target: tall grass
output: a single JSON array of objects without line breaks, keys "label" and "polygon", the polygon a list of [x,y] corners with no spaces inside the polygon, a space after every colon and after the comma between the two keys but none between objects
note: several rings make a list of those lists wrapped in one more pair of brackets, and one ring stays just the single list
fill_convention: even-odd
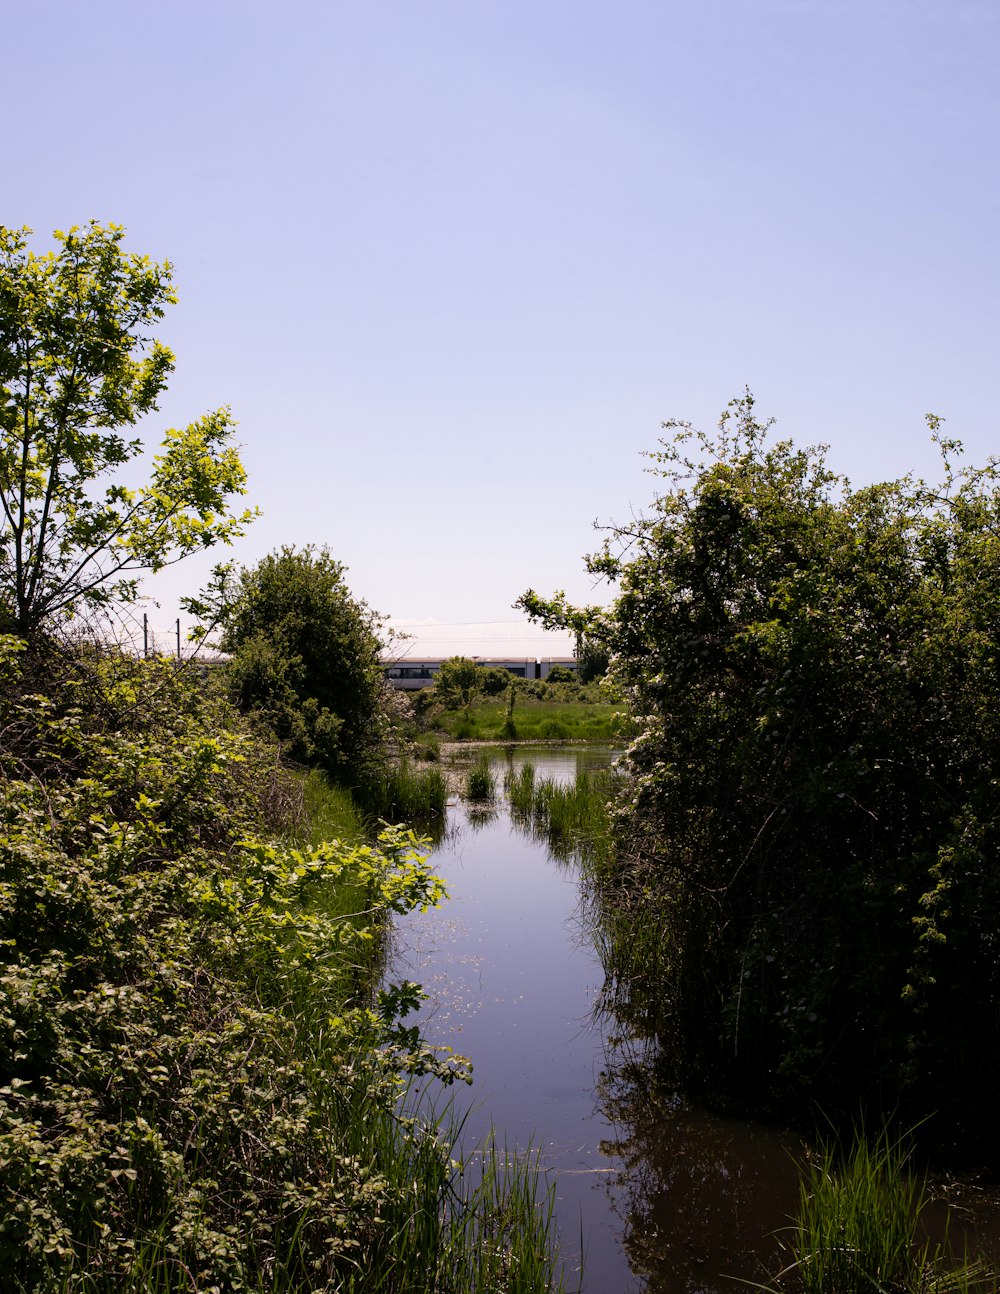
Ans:
[{"label": "tall grass", "polygon": [[309,844],[316,845],[329,840],[341,840],[350,844],[362,843],[370,835],[370,827],[349,789],[332,783],[322,771],[315,769],[307,774],[302,784],[307,826],[305,835]]},{"label": "tall grass", "polygon": [[505,794],[515,817],[523,821],[531,817],[534,798],[535,766],[527,761],[517,769],[509,767],[505,773],[504,786]]},{"label": "tall grass", "polygon": [[496,780],[493,770],[491,757],[488,752],[484,751],[478,755],[475,763],[468,772],[466,780],[466,795],[469,800],[482,802],[493,800],[496,789]]},{"label": "tall grass", "polygon": [[539,1160],[537,1152],[514,1153],[499,1147],[493,1134],[478,1157],[479,1181],[471,1193],[450,1215],[448,1233],[449,1263],[457,1288],[469,1291],[563,1289],[563,1281],[553,1268],[554,1185],[539,1196]]},{"label": "tall grass", "polygon": [[921,1294],[996,1289],[996,1279],[982,1263],[953,1258],[947,1242],[933,1242],[925,1237],[922,1216],[929,1201],[925,1180],[914,1174],[906,1139],[885,1129],[871,1141],[859,1132],[845,1155],[836,1144],[829,1144],[805,1166],[798,1217],[792,1232],[793,1261],[778,1278],[785,1282],[789,1276],[807,1294]]},{"label": "tall grass", "polygon": [[608,857],[612,849],[612,820],[609,806],[616,792],[618,775],[613,769],[581,770],[570,784],[536,778],[534,766],[526,763],[518,771],[508,770],[505,780],[505,790],[515,820],[546,839],[552,852],[558,857],[578,856],[594,865]]},{"label": "tall grass", "polygon": [[518,699],[515,719],[508,702],[484,702],[467,711],[445,711],[436,722],[453,739],[489,741],[512,740],[512,731],[519,741],[559,740],[585,740],[597,742],[609,742],[620,738],[624,730],[625,717],[621,705],[574,702],[557,703]]},{"label": "tall grass", "polygon": [[406,822],[436,838],[443,832],[447,796],[446,781],[440,769],[436,766],[416,768],[405,758],[397,762],[387,764],[367,778],[355,792],[355,796],[363,812],[372,819],[396,822]]}]

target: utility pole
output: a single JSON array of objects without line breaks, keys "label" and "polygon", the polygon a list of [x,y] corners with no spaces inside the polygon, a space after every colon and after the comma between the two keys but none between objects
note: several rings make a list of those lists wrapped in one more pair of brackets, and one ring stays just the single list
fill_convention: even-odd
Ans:
[{"label": "utility pole", "polygon": [[143,655],[144,659],[148,659],[148,615],[144,611],[143,618]]},{"label": "utility pole", "polygon": [[176,651],[178,664],[181,660],[181,636],[180,621],[177,617],[176,624]]}]

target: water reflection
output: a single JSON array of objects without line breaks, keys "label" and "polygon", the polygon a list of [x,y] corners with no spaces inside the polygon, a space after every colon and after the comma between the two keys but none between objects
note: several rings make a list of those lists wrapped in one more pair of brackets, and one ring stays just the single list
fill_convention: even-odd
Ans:
[{"label": "water reflection", "polygon": [[569,850],[557,861],[524,817],[514,822],[502,794],[504,775],[532,762],[539,778],[569,781],[580,771],[609,765],[613,751],[593,748],[518,748],[494,751],[497,797],[491,804],[450,800],[447,833],[431,859],[453,896],[436,914],[401,921],[392,973],[418,980],[430,994],[422,1018],[427,1037],[474,1059],[474,1083],[468,1101],[467,1135],[475,1141],[495,1124],[502,1142],[535,1145],[557,1193],[557,1215],[570,1269],[582,1241],[586,1257],[583,1289],[594,1294],[718,1294],[734,1290],[734,1281],[768,1282],[783,1265],[782,1233],[797,1205],[800,1144],[791,1134],[706,1113],[663,1091],[656,1079],[654,1046],[629,1032],[628,1023],[601,1010],[604,977],[581,901],[578,866]]},{"label": "water reflection", "polygon": [[628,1047],[613,1054],[608,1070],[602,1075],[598,1096],[606,1117],[619,1129],[617,1142],[605,1149],[619,1161],[610,1200],[623,1225],[623,1245],[633,1274],[643,1277],[649,1294],[733,1290],[733,1280],[765,1284],[785,1263],[782,1235],[799,1199],[796,1161],[805,1149],[794,1136],[742,1121],[722,1118],[687,1105],[681,1098],[658,1089],[653,1073],[652,1056]]}]

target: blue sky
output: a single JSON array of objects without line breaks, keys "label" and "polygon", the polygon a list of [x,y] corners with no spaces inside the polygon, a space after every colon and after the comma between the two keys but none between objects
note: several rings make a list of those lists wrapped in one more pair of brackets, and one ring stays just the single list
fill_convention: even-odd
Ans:
[{"label": "blue sky", "polygon": [[[990,0],[684,0],[604,4],[583,0],[428,0],[303,3],[36,0],[5,15],[6,194],[0,219],[47,233],[93,217],[126,225],[131,248],[173,261],[180,299],[160,331],[177,352],[177,372],[149,435],[228,402],[239,420],[252,500],[263,514],[234,555],[247,563],[280,544],[325,543],[349,568],[354,593],[400,621],[491,622],[478,653],[528,585],[595,600],[579,557],[599,543],[591,525],[640,510],[654,491],[640,455],[670,416],[708,425],[746,384],[785,436],[830,443],[830,464],[858,482],[935,469],[922,415],[940,412],[976,462],[998,449],[995,386],[1000,328],[1000,84],[1000,7]],[[182,566],[156,584],[160,620],[172,621],[178,596],[203,582],[209,564]]]}]

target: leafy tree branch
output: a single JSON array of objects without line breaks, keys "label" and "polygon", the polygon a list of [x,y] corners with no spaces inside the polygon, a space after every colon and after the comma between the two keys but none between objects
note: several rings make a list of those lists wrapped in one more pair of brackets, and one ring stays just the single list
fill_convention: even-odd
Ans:
[{"label": "leafy tree branch", "polygon": [[174,365],[173,353],[148,331],[175,299],[171,264],[124,252],[122,227],[93,223],[54,234],[56,248],[40,255],[28,246],[29,229],[0,228],[0,628],[29,638],[81,607],[136,600],[141,573],[156,571],[201,548],[233,540],[254,516],[253,510],[230,511],[233,497],[245,493],[245,474],[232,440],[234,423],[226,407],[208,414],[183,429],[169,429],[147,485],[134,490],[107,478],[142,453],[143,440],[122,433],[154,410]]}]

